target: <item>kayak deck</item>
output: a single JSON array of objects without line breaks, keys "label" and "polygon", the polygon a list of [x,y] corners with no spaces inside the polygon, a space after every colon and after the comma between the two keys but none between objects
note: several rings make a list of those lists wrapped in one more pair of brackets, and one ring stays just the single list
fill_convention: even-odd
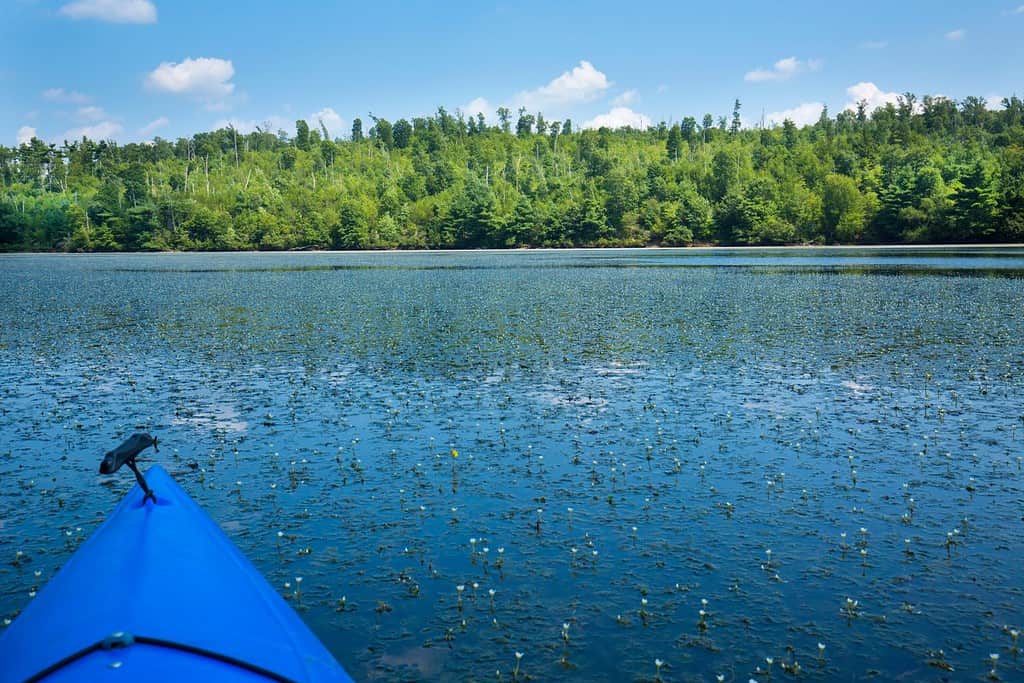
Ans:
[{"label": "kayak deck", "polygon": [[173,680],[262,681],[348,681],[352,680],[292,609],[239,550],[162,467],[155,466],[145,475],[158,500],[143,504],[143,490],[136,484],[102,525],[85,542],[0,637],[0,681]]}]

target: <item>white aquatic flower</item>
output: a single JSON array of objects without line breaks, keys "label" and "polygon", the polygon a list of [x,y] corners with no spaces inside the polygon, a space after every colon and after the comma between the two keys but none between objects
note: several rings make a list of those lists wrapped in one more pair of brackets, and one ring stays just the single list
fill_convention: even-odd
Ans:
[{"label": "white aquatic flower", "polygon": [[296,584],[301,584],[303,577],[299,576],[300,577],[295,577]]},{"label": "white aquatic flower", "polygon": [[718,674],[717,673],[716,678],[717,683],[723,683],[725,679],[725,675],[723,674]]},{"label": "white aquatic flower", "polygon": [[9,626],[12,622],[13,621],[9,618],[4,618],[3,622],[4,624],[4,626]]},{"label": "white aquatic flower", "polygon": [[284,532],[282,531],[278,531],[277,533],[277,537],[280,538],[281,538],[284,536]]},{"label": "white aquatic flower", "polygon": [[39,570],[35,570],[34,572],[34,576],[37,578],[41,576],[42,572]]},{"label": "white aquatic flower", "polygon": [[458,593],[462,594],[461,593],[464,591],[465,586],[463,585],[458,585],[456,586]]},{"label": "white aquatic flower", "polygon": [[823,652],[824,651],[826,647],[823,643],[820,642],[817,644],[819,652]]},{"label": "white aquatic flower", "polygon": [[521,660],[524,655],[523,653],[519,652],[515,652],[515,656],[517,660]]},{"label": "white aquatic flower", "polygon": [[37,591],[33,590],[28,594],[30,598],[34,598],[36,596],[36,592]]},{"label": "white aquatic flower", "polygon": [[773,665],[774,659],[771,657],[766,657],[765,660],[768,666],[770,667]]},{"label": "white aquatic flower", "polygon": [[641,601],[642,606],[646,606],[648,604],[648,600],[646,598],[642,598]]},{"label": "white aquatic flower", "polygon": [[995,664],[999,659],[999,654],[995,653],[990,653],[989,656],[990,660]]},{"label": "white aquatic flower", "polygon": [[495,594],[495,590],[493,588],[488,590],[489,596],[493,598]]}]

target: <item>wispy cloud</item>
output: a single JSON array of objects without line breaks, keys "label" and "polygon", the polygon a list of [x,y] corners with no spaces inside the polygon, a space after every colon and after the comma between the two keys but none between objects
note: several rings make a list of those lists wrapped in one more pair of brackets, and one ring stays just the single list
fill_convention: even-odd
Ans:
[{"label": "wispy cloud", "polygon": [[638,91],[635,89],[628,89],[615,97],[612,101],[612,106],[625,106],[634,103],[638,97]]},{"label": "wispy cloud", "polygon": [[150,24],[157,22],[157,11],[155,5],[149,0],[77,0],[64,5],[59,10],[60,14],[76,20],[85,19],[94,19],[114,23]]},{"label": "wispy cloud", "polygon": [[137,132],[140,137],[147,138],[153,134],[157,130],[166,126],[170,123],[169,119],[165,116],[160,116],[139,129]]},{"label": "wispy cloud", "polygon": [[886,48],[888,45],[888,41],[875,40],[871,40],[860,43],[860,47],[863,49],[878,50]]},{"label": "wispy cloud", "polygon": [[23,126],[18,129],[16,136],[18,146],[19,145],[29,142],[33,137],[37,137],[37,129],[30,126]]},{"label": "wispy cloud", "polygon": [[101,107],[91,105],[89,106],[80,107],[76,112],[76,117],[84,121],[98,121],[107,117],[106,111]]},{"label": "wispy cloud", "polygon": [[818,121],[825,106],[823,102],[809,102],[803,103],[793,108],[767,114],[766,118],[769,124],[780,124],[788,119],[798,126],[803,126],[812,124]]},{"label": "wispy cloud", "polygon": [[95,124],[74,128],[65,132],[64,137],[65,140],[76,140],[84,137],[94,140],[105,140],[113,138],[122,132],[123,128],[120,124],[114,121],[107,120]]},{"label": "wispy cloud", "polygon": [[963,29],[956,29],[946,33],[945,38],[950,41],[959,41],[963,39],[966,35],[966,31]]},{"label": "wispy cloud", "polygon": [[815,59],[802,61],[794,57],[788,57],[777,61],[770,69],[759,68],[746,73],[743,79],[749,82],[774,82],[788,80],[801,73],[809,71],[819,71],[822,67],[822,61]]},{"label": "wispy cloud", "polygon": [[42,98],[48,101],[61,103],[74,104],[83,104],[88,102],[92,99],[87,95],[74,91],[68,91],[62,88],[50,88],[41,93]]},{"label": "wispy cloud", "polygon": [[623,127],[629,127],[639,129],[643,129],[651,126],[651,120],[648,116],[634,111],[627,107],[621,106],[612,109],[607,113],[599,115],[585,122],[582,127],[594,129],[604,127],[615,129]]}]

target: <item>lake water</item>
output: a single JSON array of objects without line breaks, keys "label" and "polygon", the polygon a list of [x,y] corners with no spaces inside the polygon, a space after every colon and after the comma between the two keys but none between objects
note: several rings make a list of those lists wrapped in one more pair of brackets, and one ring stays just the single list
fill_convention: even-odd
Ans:
[{"label": "lake water", "polygon": [[12,619],[134,482],[129,473],[103,478],[95,472],[102,454],[139,426],[159,436],[161,451],[148,457],[165,465],[275,585],[357,680],[510,680],[520,651],[519,680],[652,681],[660,658],[664,681],[790,679],[796,661],[805,680],[986,680],[995,653],[1001,680],[1024,680],[1024,656],[1015,654],[1010,629],[1024,629],[1024,249],[978,248],[954,250],[643,250],[474,253],[34,255],[0,256],[0,616]]}]

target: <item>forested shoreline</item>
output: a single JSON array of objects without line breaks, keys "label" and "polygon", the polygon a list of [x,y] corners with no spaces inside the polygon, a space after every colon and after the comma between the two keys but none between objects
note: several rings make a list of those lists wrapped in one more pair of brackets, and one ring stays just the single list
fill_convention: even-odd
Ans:
[{"label": "forested shoreline", "polygon": [[297,121],[294,132],[258,130],[244,134],[230,127],[178,139],[126,144],[84,139],[56,145],[35,138],[17,147],[0,147],[0,251],[68,251],[490,248],[586,246],[977,243],[1024,241],[1024,100],[1011,96],[994,112],[977,96],[958,101],[905,94],[896,102],[869,112],[865,103],[832,117],[825,109],[816,124],[742,127],[738,100],[730,117],[689,117],[645,129],[577,130],[570,121],[547,121],[541,113],[497,111],[497,124],[440,110],[432,116],[392,122],[380,118],[356,119],[344,137],[334,137],[320,122]]}]

